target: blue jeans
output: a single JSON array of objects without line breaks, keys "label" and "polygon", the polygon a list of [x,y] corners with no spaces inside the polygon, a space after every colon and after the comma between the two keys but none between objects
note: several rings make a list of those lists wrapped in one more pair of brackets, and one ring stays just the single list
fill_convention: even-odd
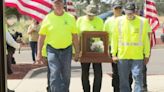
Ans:
[{"label": "blue jeans", "polygon": [[143,90],[147,91],[148,90],[147,87],[147,66],[145,64],[143,67]]},{"label": "blue jeans", "polygon": [[142,74],[143,68],[143,60],[119,60],[118,64],[118,68],[120,85],[119,88],[120,86],[120,92],[131,92],[129,84],[129,76],[130,72],[131,72],[134,79],[135,84],[134,91],[135,92],[142,92],[143,78],[143,72]]},{"label": "blue jeans", "polygon": [[37,54],[37,42],[33,41],[30,41],[30,45],[32,52],[32,59],[35,63],[35,58]]},{"label": "blue jeans", "polygon": [[[112,80],[113,92],[120,92],[119,85],[119,77],[118,70],[117,63],[112,63]],[[132,73],[130,73],[129,78],[129,82],[130,90],[132,90],[132,87],[131,86],[133,82]]]},{"label": "blue jeans", "polygon": [[49,87],[49,92],[69,92],[70,79],[71,75],[71,68],[72,52],[72,46],[70,46],[64,49],[56,49],[52,47],[49,45],[47,45],[47,56],[48,62],[49,74],[50,72],[49,77],[49,83],[50,89]]}]

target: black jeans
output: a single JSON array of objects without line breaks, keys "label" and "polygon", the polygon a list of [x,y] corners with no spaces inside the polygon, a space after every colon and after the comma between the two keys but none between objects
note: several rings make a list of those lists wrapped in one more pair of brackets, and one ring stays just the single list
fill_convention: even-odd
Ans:
[{"label": "black jeans", "polygon": [[[113,71],[112,76],[112,80],[113,92],[120,92],[119,85],[119,79],[118,70],[117,63],[112,63],[112,73]],[[130,72],[129,79],[129,85],[131,89],[132,90],[131,86],[133,81],[132,75]]]},{"label": "black jeans", "polygon": [[11,67],[12,63],[11,60],[12,62],[12,53],[8,53],[7,56],[7,74],[9,74],[9,75],[13,73],[12,69],[12,65]]},{"label": "black jeans", "polygon": [[[101,88],[102,80],[102,67],[101,63],[92,63],[93,67],[94,73],[94,79],[93,88],[93,92],[100,92]],[[90,92],[90,86],[89,77],[89,73],[90,65],[91,63],[81,63],[82,71],[82,78],[81,76],[82,80],[82,84],[84,92]]]},{"label": "black jeans", "polygon": [[32,59],[35,63],[35,58],[37,54],[37,42],[33,41],[32,42],[31,40],[30,45],[32,52]]},{"label": "black jeans", "polygon": [[15,58],[13,56],[15,52],[16,49],[12,47],[7,44],[7,50],[8,54],[12,55],[9,57],[11,58],[7,60],[10,60],[11,64],[16,64]]}]

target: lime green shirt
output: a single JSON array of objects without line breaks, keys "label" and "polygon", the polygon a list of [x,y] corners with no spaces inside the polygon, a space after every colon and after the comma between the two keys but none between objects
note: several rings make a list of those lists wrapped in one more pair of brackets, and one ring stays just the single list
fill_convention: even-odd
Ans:
[{"label": "lime green shirt", "polygon": [[46,35],[46,39],[47,43],[48,44],[57,49],[65,48],[72,44],[72,34],[76,34],[77,33],[76,26],[76,22],[74,16],[66,12],[63,12],[65,13],[61,16],[58,16],[53,13],[55,12],[52,12],[48,14],[45,18],[42,23],[41,28],[39,32],[40,35]]},{"label": "lime green shirt", "polygon": [[107,32],[108,32],[109,38],[108,42],[109,40],[109,45],[111,43],[112,35],[113,31],[112,33],[113,29],[111,28],[115,28],[114,27],[116,23],[115,24],[116,19],[117,18],[113,16],[108,18],[107,19],[104,24],[103,30]]},{"label": "lime green shirt", "polygon": [[86,17],[88,16],[81,16],[83,17],[79,17],[76,23],[77,29],[80,34],[84,31],[102,31],[103,29],[103,20],[100,18],[96,16],[95,16],[93,20],[91,21]]},{"label": "lime green shirt", "polygon": [[[145,57],[149,57],[150,55],[150,43],[148,35],[148,31],[149,33],[151,30],[150,26],[147,20],[147,19],[137,16],[136,16],[134,20],[128,20],[126,15],[118,18],[117,18],[115,27],[113,31],[116,31],[114,32],[113,32],[112,41],[111,46],[112,44],[112,56],[116,56],[117,53],[119,59],[136,59],[134,60],[143,59]],[[119,26],[121,26],[121,31],[120,33]],[[141,19],[142,21],[142,27],[141,26]],[[142,28],[142,32],[139,30]]]},{"label": "lime green shirt", "polygon": [[93,20],[89,20],[87,16],[82,16],[78,18],[76,24],[79,35],[80,33],[80,36],[83,31],[102,31],[103,29],[103,20],[100,18],[96,16],[95,16]]}]

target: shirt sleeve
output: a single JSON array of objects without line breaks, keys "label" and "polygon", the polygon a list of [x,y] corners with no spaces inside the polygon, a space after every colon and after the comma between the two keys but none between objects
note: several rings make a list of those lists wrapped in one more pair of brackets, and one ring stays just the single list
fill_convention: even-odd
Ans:
[{"label": "shirt sleeve", "polygon": [[72,31],[71,29],[72,33],[73,34],[77,34],[79,32],[77,30],[75,17],[73,15],[72,27]]},{"label": "shirt sleeve", "polygon": [[48,27],[48,22],[46,17],[42,22],[41,25],[39,32],[40,35],[47,35]]},{"label": "shirt sleeve", "polygon": [[151,32],[151,28],[147,20],[145,22],[144,31],[143,38],[144,52],[145,57],[149,57],[150,55],[150,41],[148,32]]},{"label": "shirt sleeve", "polygon": [[146,29],[148,33],[152,32],[152,30],[148,20],[146,18],[145,23],[146,28],[145,31]]},{"label": "shirt sleeve", "polygon": [[103,27],[104,23],[102,19],[100,17],[100,25],[101,31],[103,31]]},{"label": "shirt sleeve", "polygon": [[104,24],[103,29],[103,31],[107,31],[109,26],[108,25],[108,19],[107,19]]},{"label": "shirt sleeve", "polygon": [[20,44],[19,44],[16,42],[8,31],[6,31],[6,40],[7,44],[17,49],[21,48],[20,47]]},{"label": "shirt sleeve", "polygon": [[80,33],[80,27],[81,17],[79,17],[76,22],[76,26],[78,33],[79,35]]},{"label": "shirt sleeve", "polygon": [[111,43],[111,50],[112,56],[116,56],[116,55],[118,51],[118,24],[119,26],[118,20],[114,21],[116,22],[116,26],[115,24],[114,27],[112,30],[114,31],[112,36]]}]

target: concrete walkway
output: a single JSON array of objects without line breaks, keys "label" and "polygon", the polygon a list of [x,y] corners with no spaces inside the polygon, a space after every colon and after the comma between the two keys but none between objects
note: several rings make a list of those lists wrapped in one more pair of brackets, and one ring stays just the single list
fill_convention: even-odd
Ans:
[{"label": "concrete walkway", "polygon": [[[44,69],[43,68],[44,72],[41,72],[36,74],[36,72],[34,72],[38,70],[33,70],[28,73],[24,79],[18,80],[8,80],[8,87],[11,89],[15,90],[15,92],[46,92],[47,82],[46,73]],[[163,59],[162,59],[164,54],[160,53],[156,53],[161,51],[161,49],[158,50],[157,49],[155,53],[154,51],[154,57],[151,57],[151,61],[149,65],[148,64],[148,76],[147,80],[148,84],[148,88],[149,92],[164,92],[164,72],[163,74],[164,69],[162,66],[160,70],[160,71],[155,69],[159,69],[159,65],[152,61],[158,61],[161,66],[161,63],[163,67]],[[73,67],[71,81],[70,88],[70,92],[83,92],[81,82],[80,75],[81,77],[81,71],[79,64],[75,63],[74,62]],[[113,89],[111,85],[111,76],[110,76],[106,73],[111,73],[111,69],[108,68],[111,68],[110,64],[106,64],[108,65],[104,65],[105,67],[103,70],[103,75],[102,88],[101,92],[113,92]],[[15,55],[17,63],[28,63],[32,64],[33,63],[31,57],[31,53],[30,51],[26,52],[27,51],[22,51],[21,54],[16,53]],[[90,77],[91,85],[93,81],[93,73],[91,73]],[[36,76],[31,77],[34,73]],[[150,72],[149,70],[150,68],[151,70]],[[164,46],[160,47],[163,48],[163,47]],[[161,57],[162,57],[162,58],[158,58]],[[92,89],[92,84],[91,87]],[[160,61],[161,59],[162,61]],[[154,58],[155,57],[157,58]],[[133,85],[134,87],[134,84]]]},{"label": "concrete walkway", "polygon": [[[14,89],[17,92],[46,92],[47,83],[47,79],[46,78],[42,78],[38,77],[40,78],[35,77],[35,78],[19,80],[8,80],[8,84],[10,89]],[[164,75],[149,75],[147,81],[148,79],[148,88],[150,92],[164,92],[164,83],[163,85],[164,79]],[[72,77],[71,79],[70,92],[83,92],[81,84],[81,80],[80,77]],[[103,74],[103,77],[102,88],[101,92],[113,92],[112,90],[111,81],[111,77],[109,75],[105,74]],[[93,76],[91,76],[90,78],[91,84],[93,81]]]}]

